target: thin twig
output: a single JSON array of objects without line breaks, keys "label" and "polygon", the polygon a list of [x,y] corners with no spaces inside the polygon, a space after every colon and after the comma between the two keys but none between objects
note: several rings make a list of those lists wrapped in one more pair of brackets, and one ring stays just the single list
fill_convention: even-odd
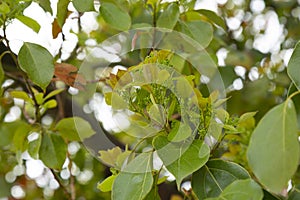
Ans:
[{"label": "thin twig", "polygon": [[55,179],[58,183],[59,185],[63,190],[67,198],[67,199],[72,200],[73,200],[67,188],[64,186],[59,177],[55,172],[54,169],[49,168]]},{"label": "thin twig", "polygon": [[69,164],[68,166],[70,173],[70,187],[71,199],[74,200],[76,199],[76,192],[75,183],[75,179],[71,172],[72,167],[73,163],[70,157],[70,155],[71,154],[67,153],[67,156],[69,160]]}]

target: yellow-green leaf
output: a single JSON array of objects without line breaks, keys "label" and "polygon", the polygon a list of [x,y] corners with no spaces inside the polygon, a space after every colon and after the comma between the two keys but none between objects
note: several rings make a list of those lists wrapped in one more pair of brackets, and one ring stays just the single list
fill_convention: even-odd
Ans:
[{"label": "yellow-green leaf", "polygon": [[116,175],[112,175],[108,177],[103,181],[99,184],[98,184],[97,188],[103,192],[110,192],[112,190],[112,186],[117,176]]},{"label": "yellow-green leaf", "polygon": [[30,28],[37,33],[38,33],[41,27],[35,20],[29,17],[22,15],[20,15],[16,17],[17,19]]}]

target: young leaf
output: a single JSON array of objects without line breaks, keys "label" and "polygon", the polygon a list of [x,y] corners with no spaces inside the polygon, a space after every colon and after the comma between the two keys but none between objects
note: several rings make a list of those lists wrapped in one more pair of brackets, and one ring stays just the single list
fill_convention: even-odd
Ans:
[{"label": "young leaf", "polygon": [[57,95],[63,91],[65,90],[63,89],[56,89],[58,90],[54,90],[49,93],[44,99],[44,101],[45,101],[51,98],[52,97],[56,96]]},{"label": "young leaf", "polygon": [[116,175],[112,175],[108,177],[107,177],[104,181],[99,184],[98,184],[97,188],[101,191],[104,192],[110,192],[112,190],[112,186],[117,176]]},{"label": "young leaf", "polygon": [[84,12],[93,11],[95,10],[94,5],[94,0],[84,0],[86,1],[80,0],[73,0],[72,2],[74,6],[78,12]]},{"label": "young leaf", "polygon": [[292,101],[288,99],[285,103],[278,105],[269,111],[261,120],[254,131],[250,140],[247,155],[250,167],[257,178],[270,192],[279,193],[286,187],[288,182],[296,171],[299,160],[299,144],[297,134],[298,127],[297,126],[297,118],[294,105]]},{"label": "young leaf", "polygon": [[32,104],[33,106],[34,104],[34,103],[32,99],[33,98],[30,98],[28,94],[26,92],[22,91],[11,91],[10,94],[11,97],[24,100],[26,102],[28,102]]},{"label": "young leaf", "polygon": [[70,0],[59,0],[57,4],[57,17],[56,17],[58,25],[62,28],[62,26],[63,26],[68,15],[68,7]]},{"label": "young leaf", "polygon": [[171,3],[161,14],[157,20],[157,27],[161,28],[172,29],[173,29],[177,22],[179,18],[180,13],[178,5],[175,3]]},{"label": "young leaf", "polygon": [[51,109],[56,107],[57,105],[57,101],[53,99],[52,99],[48,101],[42,106],[46,109]]},{"label": "young leaf", "polygon": [[250,178],[248,172],[243,168],[237,164],[232,162],[220,160],[221,159],[214,159],[216,160],[211,160],[207,162],[205,166],[204,166],[199,170],[193,174],[192,179],[192,188],[196,195],[200,199],[204,199],[210,197],[218,197],[223,191],[227,186],[236,180],[242,179],[246,179]]},{"label": "young leaf", "polygon": [[115,147],[115,148],[107,150],[108,151],[99,151],[100,156],[98,157],[102,160],[101,161],[110,166],[115,167],[117,162],[118,156],[122,154],[122,150],[118,147]]},{"label": "young leaf", "polygon": [[10,12],[10,8],[6,2],[1,2],[0,5],[0,13],[6,14]]},{"label": "young leaf", "polygon": [[40,158],[47,167],[55,169],[61,169],[65,161],[66,157],[67,149],[67,145],[61,136],[51,133],[47,133],[42,136],[41,147],[40,145],[39,156]]},{"label": "young leaf", "polygon": [[28,77],[37,85],[41,87],[44,91],[49,84],[50,83],[54,73],[54,66],[53,59],[52,55],[48,52],[48,50],[41,46],[36,44],[30,43],[25,42],[21,48],[19,52],[18,59],[18,61],[22,70],[27,73]]},{"label": "young leaf", "polygon": [[300,89],[300,76],[299,72],[300,58],[300,42],[298,42],[295,47],[294,51],[289,61],[287,69],[287,72],[289,76],[299,91]]},{"label": "young leaf", "polygon": [[30,28],[37,33],[39,32],[41,26],[33,19],[29,17],[22,15],[20,15],[16,17],[17,19]]},{"label": "young leaf", "polygon": [[70,118],[65,118],[59,121],[55,128],[63,138],[64,138],[71,141],[81,141],[85,139],[90,137],[95,134],[95,132],[92,128],[88,122],[81,118],[77,117],[74,117]]},{"label": "young leaf", "polygon": [[39,0],[39,4],[44,11],[49,12],[52,16],[53,12],[51,6],[50,0]]},{"label": "young leaf", "polygon": [[185,177],[191,174],[196,171],[204,165],[208,160],[210,153],[209,148],[207,149],[206,144],[199,140],[195,140],[191,143],[186,142],[174,143],[170,143],[166,136],[159,136],[154,139],[153,144],[154,147],[157,151],[158,155],[163,162],[167,169],[176,177],[176,181],[178,188],[180,188],[180,184]]},{"label": "young leaf", "polygon": [[116,29],[121,31],[125,31],[129,29],[131,25],[131,19],[128,13],[123,10],[115,5],[115,4],[103,2],[100,7],[100,13],[104,20],[112,27]]},{"label": "young leaf", "polygon": [[237,180],[232,183],[224,189],[224,190],[219,197],[215,198],[207,198],[206,200],[254,200],[262,200],[263,198],[263,194],[262,190],[258,184],[254,181],[251,179],[247,179],[245,180]]}]

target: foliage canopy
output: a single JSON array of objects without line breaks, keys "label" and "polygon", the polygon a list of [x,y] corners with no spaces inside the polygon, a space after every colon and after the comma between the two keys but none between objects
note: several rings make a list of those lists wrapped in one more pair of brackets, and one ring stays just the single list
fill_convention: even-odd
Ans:
[{"label": "foliage canopy", "polygon": [[[31,199],[79,199],[150,200],[167,199],[248,200],[299,199],[299,171],[300,83],[300,55],[299,35],[300,1],[239,1],[231,0],[219,2],[216,12],[205,9],[197,9],[199,1],[169,1],[149,0],[145,1],[109,0],[59,0],[55,6],[50,0],[2,0],[0,4],[0,81],[1,85],[0,98],[0,198]],[[25,11],[36,5],[51,19],[53,41],[60,41],[61,45],[54,51],[48,46],[24,40],[18,51],[12,51],[13,42],[7,29],[17,20],[37,34],[44,28],[38,19],[31,18]],[[272,20],[278,23],[284,34],[269,48],[258,43],[269,33]],[[65,48],[69,35],[76,36],[76,43],[71,49]],[[95,20],[96,26],[91,30],[84,29],[86,18]]]}]

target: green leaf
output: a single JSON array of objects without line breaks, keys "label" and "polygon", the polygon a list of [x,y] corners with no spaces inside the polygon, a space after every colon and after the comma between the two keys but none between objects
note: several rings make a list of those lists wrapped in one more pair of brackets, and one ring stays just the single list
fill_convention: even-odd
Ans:
[{"label": "green leaf", "polygon": [[107,177],[104,181],[99,184],[98,184],[97,188],[101,191],[104,192],[110,192],[112,190],[112,186],[117,176],[116,175],[112,175],[108,177]]},{"label": "green leaf", "polygon": [[64,138],[71,141],[81,141],[85,139],[90,137],[95,134],[95,132],[87,121],[81,118],[77,117],[73,117],[71,118],[65,118],[59,121],[55,128],[63,138]]},{"label": "green leaf", "polygon": [[116,29],[121,31],[125,31],[129,29],[131,25],[131,19],[128,13],[123,10],[115,5],[111,3],[107,3],[105,2],[101,4],[100,9],[100,13],[103,18],[105,21],[107,23],[112,27]]},{"label": "green leaf", "polygon": [[[141,173],[123,172],[118,175],[113,184],[112,191],[112,199],[115,200],[140,200],[144,198],[151,190],[153,182],[152,172]],[[130,184],[129,182],[130,179]]]},{"label": "green leaf", "polygon": [[[176,178],[177,187],[180,188],[180,184],[185,177],[191,174],[196,171],[204,165],[208,160],[211,151],[204,151],[208,148],[202,146],[207,145],[200,140],[194,140],[191,144],[190,142],[170,143],[166,136],[159,136],[154,139],[153,144],[154,147],[157,151],[158,155],[161,159],[166,167]],[[203,154],[206,152],[206,155]]]},{"label": "green leaf", "polygon": [[51,13],[52,16],[53,12],[51,6],[50,0],[39,0],[39,4],[44,11]]},{"label": "green leaf", "polygon": [[15,122],[5,123],[1,123],[0,126],[0,133],[1,137],[0,142],[0,147],[5,146],[12,144],[13,139],[15,134],[19,127],[23,127],[26,126],[26,123],[22,121],[13,121]]},{"label": "green leaf", "polygon": [[214,12],[209,10],[203,9],[199,9],[201,10],[195,10],[202,15],[204,15],[206,17],[216,25],[220,27],[224,30],[226,30],[226,24],[224,20]]},{"label": "green leaf", "polygon": [[41,144],[42,138],[40,134],[39,134],[38,138],[35,140],[28,143],[28,152],[31,157],[35,159],[39,159],[39,152]]},{"label": "green leaf", "polygon": [[288,200],[296,200],[300,199],[300,185],[296,185],[298,186],[294,186],[296,187],[292,189],[289,194]]},{"label": "green leaf", "polygon": [[57,4],[57,17],[56,17],[58,25],[62,28],[68,15],[68,7],[70,0],[59,0]]},{"label": "green leaf", "polygon": [[296,45],[292,55],[289,61],[287,69],[287,72],[289,76],[299,91],[300,89],[300,76],[299,72],[300,58],[300,43],[299,41]]},{"label": "green leaf", "polygon": [[42,136],[41,147],[40,145],[39,156],[40,158],[47,167],[55,169],[61,169],[65,161],[67,152],[67,145],[61,136],[51,133],[46,133]]},{"label": "green leaf", "polygon": [[50,83],[54,73],[54,66],[53,59],[52,55],[48,52],[48,50],[41,46],[36,44],[30,43],[25,42],[21,48],[19,52],[18,59],[18,61],[22,70],[27,73],[28,77],[37,85],[41,87],[44,91],[49,84]]},{"label": "green leaf", "polygon": [[18,125],[18,127],[14,135],[13,140],[14,149],[15,151],[19,151],[23,152],[25,150],[26,144],[27,143],[26,139],[31,130],[32,129],[30,125],[26,123],[22,123],[22,125]]},{"label": "green leaf", "polygon": [[183,140],[188,138],[192,133],[192,131],[189,125],[185,123],[177,121],[173,122],[175,123],[174,128],[172,128],[172,129],[168,135],[168,140],[174,142],[179,142]]},{"label": "green leaf", "polygon": [[[150,192],[153,184],[152,167],[152,152],[148,153],[143,153],[138,156],[131,161],[116,178],[113,184],[112,191],[112,200],[139,200],[144,199],[146,195]],[[130,184],[127,183],[130,179]]]},{"label": "green leaf", "polygon": [[219,197],[215,198],[208,198],[204,200],[262,200],[263,198],[263,194],[262,190],[258,184],[254,181],[251,179],[247,179],[245,180],[237,180],[232,183],[228,186],[224,190]]},{"label": "green leaf", "polygon": [[157,27],[161,28],[172,29],[173,29],[177,22],[179,18],[180,13],[178,5],[175,3],[171,3],[161,14],[158,18],[157,21]]},{"label": "green leaf", "polygon": [[29,17],[22,15],[20,15],[16,17],[17,19],[30,28],[37,33],[38,33],[41,27],[35,20]]},{"label": "green leaf", "polygon": [[[161,199],[158,192],[158,186],[156,186],[160,183],[158,183],[159,181],[159,179],[155,185],[154,183],[151,190],[143,200],[161,200]],[[158,179],[159,178],[159,174],[155,174],[154,177],[154,179]],[[165,178],[164,181],[166,180]]]},{"label": "green leaf", "polygon": [[73,0],[72,2],[75,8],[78,12],[82,12],[95,11],[94,4],[94,0]]},{"label": "green leaf", "polygon": [[205,166],[204,166],[199,170],[193,174],[192,179],[192,188],[196,195],[200,199],[204,199],[210,197],[218,197],[228,185],[237,180],[242,179],[246,179],[250,178],[250,177],[247,171],[236,163],[231,162],[218,159],[214,159],[207,162]]},{"label": "green leaf", "polygon": [[197,20],[194,21],[186,22],[181,21],[180,24],[180,31],[185,34],[186,34],[192,38],[196,41],[204,48],[206,48],[212,40],[213,36],[213,29],[211,25],[211,24],[208,23],[203,21]]},{"label": "green leaf", "polygon": [[279,193],[286,187],[288,182],[296,171],[299,159],[299,144],[297,135],[297,118],[294,105],[292,101],[288,99],[285,103],[278,105],[269,111],[261,120],[255,129],[250,140],[247,154],[249,165],[255,175],[262,184],[270,191],[275,193]]}]

